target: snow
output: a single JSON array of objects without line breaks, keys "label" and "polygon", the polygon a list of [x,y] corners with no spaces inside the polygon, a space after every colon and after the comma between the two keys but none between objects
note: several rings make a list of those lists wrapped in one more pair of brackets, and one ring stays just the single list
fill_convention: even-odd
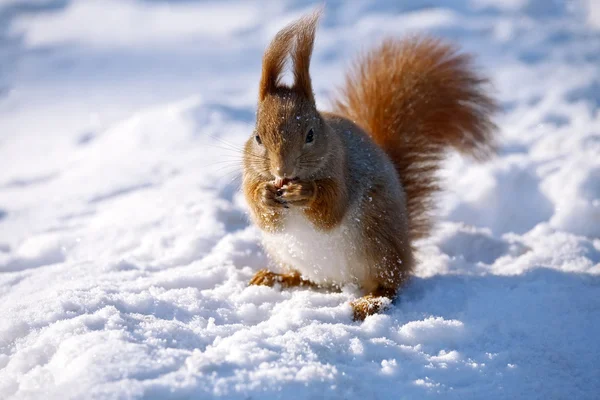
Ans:
[{"label": "snow", "polygon": [[312,70],[318,101],[324,109],[352,56],[386,35],[425,31],[451,38],[477,54],[481,67],[492,76],[504,112],[497,117],[503,138],[499,156],[483,165],[451,156],[443,175],[447,191],[440,198],[440,224],[431,238],[420,243],[418,272],[388,311],[356,323],[348,303],[359,294],[350,286],[339,293],[246,286],[254,272],[268,265],[239,189],[240,146],[252,130],[262,51],[278,27],[320,4],[291,0],[283,2],[105,1],[0,1],[0,348],[0,399],[99,399],[232,398],[247,399],[528,398],[596,399],[600,386],[600,168],[600,37],[597,1],[548,2],[535,0],[457,0],[433,7],[427,0],[330,2],[319,31]]},{"label": "snow", "polygon": [[[252,27],[259,11],[256,7],[248,7],[242,3],[234,4],[212,3],[182,4],[174,7],[167,3],[147,4],[139,4],[131,0],[88,0],[81,2],[75,2],[63,12],[51,15],[43,15],[35,14],[18,18],[11,27],[13,32],[24,35],[24,43],[29,46],[41,46],[59,43],[72,43],[106,47],[130,46],[153,46],[181,41],[189,41],[200,38],[226,37]],[[210,22],[220,20],[218,24]],[[111,24],[107,30],[107,22]]]}]

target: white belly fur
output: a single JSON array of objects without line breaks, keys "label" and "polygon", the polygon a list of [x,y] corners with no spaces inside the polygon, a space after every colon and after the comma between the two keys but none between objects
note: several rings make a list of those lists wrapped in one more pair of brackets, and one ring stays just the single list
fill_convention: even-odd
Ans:
[{"label": "white belly fur", "polygon": [[348,213],[342,223],[333,229],[325,232],[317,230],[313,225],[300,211],[291,210],[284,222],[283,229],[276,233],[263,233],[263,239],[265,247],[274,258],[285,266],[300,272],[304,278],[320,284],[337,284],[358,283],[364,280],[366,273],[361,250],[354,245],[360,236],[357,229],[359,225],[357,217],[350,217],[353,213]]}]

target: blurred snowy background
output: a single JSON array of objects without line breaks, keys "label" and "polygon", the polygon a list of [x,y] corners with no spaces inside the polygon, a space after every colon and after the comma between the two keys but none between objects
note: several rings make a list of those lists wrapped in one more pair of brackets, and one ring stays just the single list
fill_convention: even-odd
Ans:
[{"label": "blurred snowy background", "polygon": [[498,118],[504,141],[498,158],[482,166],[452,157],[444,174],[448,192],[440,198],[440,224],[432,239],[422,242],[418,274],[389,311],[354,324],[348,302],[358,294],[351,289],[335,294],[306,290],[285,291],[245,285],[254,272],[269,262],[259,248],[258,231],[247,223],[244,202],[238,191],[239,155],[221,141],[238,146],[251,134],[262,51],[279,28],[322,2],[286,1],[96,0],[0,0],[0,399],[190,399],[220,397],[242,399],[556,398],[595,399],[600,391],[600,49],[600,0],[329,1],[318,33],[312,71],[318,101],[325,110],[332,91],[355,54],[387,35],[426,32],[449,38],[478,56],[479,65],[492,77],[504,111]]}]

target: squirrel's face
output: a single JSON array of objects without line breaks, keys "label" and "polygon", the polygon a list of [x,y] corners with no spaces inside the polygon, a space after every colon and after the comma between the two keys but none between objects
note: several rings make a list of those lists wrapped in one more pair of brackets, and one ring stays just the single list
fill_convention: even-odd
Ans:
[{"label": "squirrel's face", "polygon": [[322,169],[327,159],[328,151],[328,130],[327,126],[316,109],[314,102],[297,95],[291,91],[283,90],[279,93],[267,96],[259,105],[256,128],[252,136],[246,143],[244,155],[244,167],[269,180],[300,179],[308,179],[316,172]]},{"label": "squirrel's face", "polygon": [[[264,180],[276,180],[280,183],[286,180],[309,179],[326,166],[329,150],[328,136],[329,130],[316,108],[309,71],[310,60],[313,48],[315,33],[319,12],[301,19],[279,31],[265,52],[263,59],[262,73],[259,88],[259,103],[256,128],[244,149],[244,173],[258,176]],[[282,76],[288,57],[292,63],[293,85],[282,84]]]}]

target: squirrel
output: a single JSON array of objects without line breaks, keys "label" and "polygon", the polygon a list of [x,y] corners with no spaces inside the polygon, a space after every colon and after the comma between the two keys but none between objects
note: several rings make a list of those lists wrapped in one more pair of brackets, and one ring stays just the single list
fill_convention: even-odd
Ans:
[{"label": "squirrel", "polygon": [[[331,112],[317,111],[309,70],[319,11],[298,19],[278,32],[264,53],[260,80],[256,127],[243,149],[243,192],[249,206],[251,219],[262,231],[263,248],[282,269],[280,273],[260,269],[250,281],[250,285],[312,286],[338,288],[350,284],[356,285],[365,295],[351,303],[355,321],[385,309],[415,270],[415,241],[427,236],[432,226],[433,195],[441,189],[437,174],[449,149],[482,161],[495,153],[496,148],[495,125],[491,119],[498,105],[486,91],[489,80],[475,72],[471,56],[442,40],[426,36],[414,36],[402,39],[388,38],[378,47],[363,55],[348,73]],[[282,78],[288,59],[292,62],[293,84],[283,84]]]}]

